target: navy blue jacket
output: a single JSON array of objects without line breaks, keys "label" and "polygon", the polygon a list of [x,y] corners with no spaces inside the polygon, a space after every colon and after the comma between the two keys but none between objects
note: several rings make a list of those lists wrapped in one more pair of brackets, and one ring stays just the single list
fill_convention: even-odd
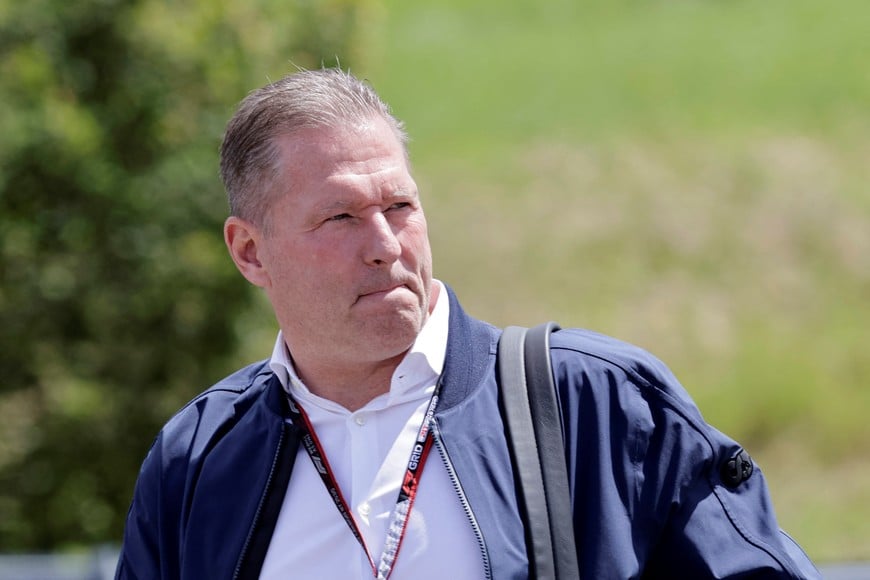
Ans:
[{"label": "navy blue jacket", "polygon": [[[636,347],[585,330],[561,330],[551,337],[551,353],[566,434],[566,455],[572,493],[578,558],[583,579],[658,578],[819,578],[818,573],[798,545],[778,528],[762,474],[756,465],[747,479],[735,484],[726,465],[743,451],[736,443],[707,425],[685,391],[662,363]],[[143,464],[128,517],[117,579],[191,579],[256,578],[268,547],[300,441],[294,427],[288,424],[285,393],[265,361],[232,374],[182,408],[160,432]],[[436,444],[476,533],[489,579],[528,579],[528,560],[510,458],[498,405],[498,389],[495,365],[499,329],[465,315],[452,292],[447,353],[436,420]]]}]

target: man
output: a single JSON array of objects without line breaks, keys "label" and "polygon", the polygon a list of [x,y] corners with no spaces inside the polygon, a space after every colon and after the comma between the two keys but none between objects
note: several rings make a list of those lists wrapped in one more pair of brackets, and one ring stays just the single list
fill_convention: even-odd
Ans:
[{"label": "man", "polygon": [[[232,211],[225,225],[225,239],[232,258],[245,279],[265,290],[281,328],[271,358],[236,372],[189,403],[161,431],[143,465],[128,518],[117,578],[328,578],[520,579],[530,577],[525,534],[499,403],[495,358],[500,330],[465,315],[452,291],[434,278],[427,228],[416,184],[410,174],[403,128],[369,86],[340,70],[301,71],[249,95],[229,123],[221,153],[221,168]],[[736,444],[705,424],[688,396],[662,364],[639,349],[585,330],[562,330],[552,336],[551,356],[562,408],[579,565],[584,578],[633,578],[818,577],[818,573],[797,545],[778,529],[761,473],[749,464],[735,476],[723,468],[730,461],[749,458]]]}]

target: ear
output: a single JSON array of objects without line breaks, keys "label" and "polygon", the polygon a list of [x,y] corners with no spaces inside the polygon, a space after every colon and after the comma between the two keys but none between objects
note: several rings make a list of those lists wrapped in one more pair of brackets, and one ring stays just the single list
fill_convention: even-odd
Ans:
[{"label": "ear", "polygon": [[235,216],[229,216],[224,225],[224,237],[229,253],[240,272],[249,282],[260,287],[266,287],[270,285],[270,278],[267,270],[260,260],[259,252],[261,248],[262,233],[260,229],[250,222]]}]

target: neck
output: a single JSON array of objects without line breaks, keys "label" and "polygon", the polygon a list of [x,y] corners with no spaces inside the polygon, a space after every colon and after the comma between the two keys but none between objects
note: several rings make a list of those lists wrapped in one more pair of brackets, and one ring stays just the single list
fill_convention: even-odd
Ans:
[{"label": "neck", "polygon": [[392,378],[395,370],[406,353],[402,353],[398,357],[385,361],[380,362],[367,368],[355,367],[343,372],[339,368],[332,367],[320,369],[295,367],[297,374],[311,392],[316,395],[334,402],[353,412],[363,407],[376,397],[389,392]]}]

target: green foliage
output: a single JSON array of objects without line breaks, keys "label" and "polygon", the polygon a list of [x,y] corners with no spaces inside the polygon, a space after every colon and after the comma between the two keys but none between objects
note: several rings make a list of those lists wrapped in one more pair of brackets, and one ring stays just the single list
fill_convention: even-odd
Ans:
[{"label": "green foliage", "polygon": [[227,208],[217,174],[217,150],[224,125],[235,103],[249,90],[300,66],[315,67],[323,63],[361,64],[376,12],[370,3],[347,0],[315,3],[272,0],[171,2],[159,0],[38,0],[23,2],[0,0],[0,123],[4,133],[0,145],[0,407],[0,545],[5,550],[43,550],[83,543],[118,541],[140,461],[158,428],[176,408],[229,368],[227,359],[239,345],[233,323],[254,297],[225,254],[220,230]]}]

